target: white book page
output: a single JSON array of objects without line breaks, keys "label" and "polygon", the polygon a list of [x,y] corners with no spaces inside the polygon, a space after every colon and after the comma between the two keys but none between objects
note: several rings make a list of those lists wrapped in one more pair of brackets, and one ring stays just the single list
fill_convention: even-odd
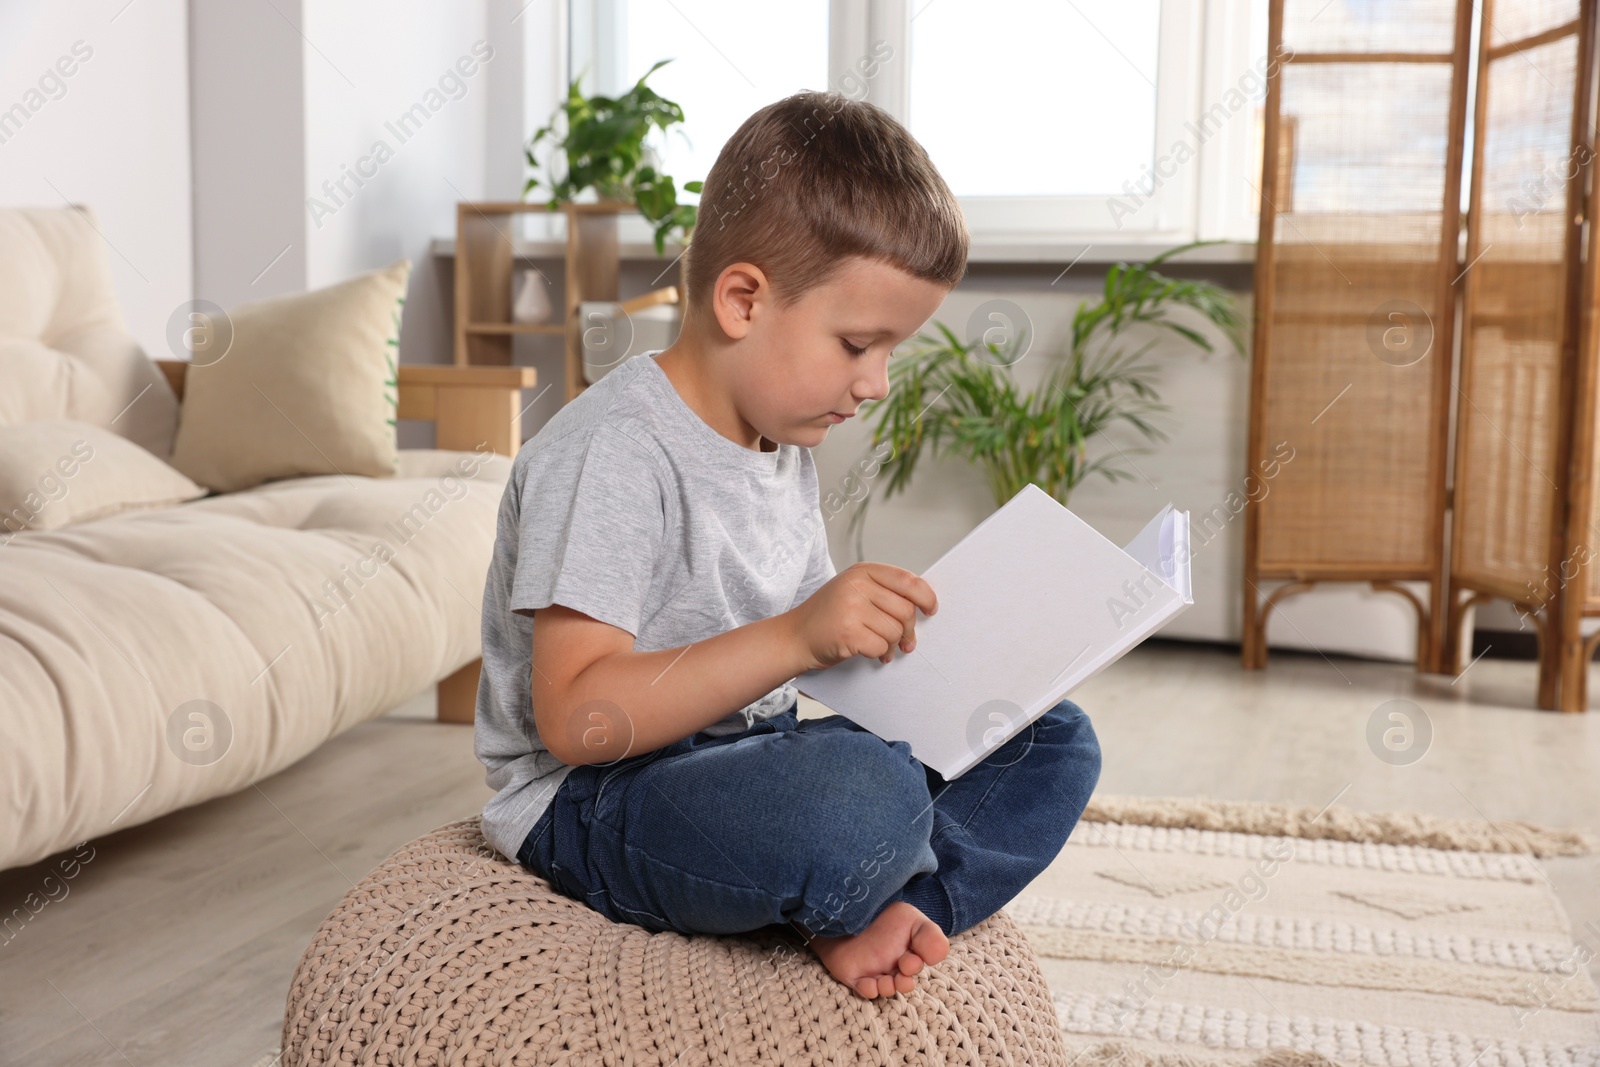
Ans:
[{"label": "white book page", "polygon": [[1169,503],[1125,546],[1124,551],[1158,575],[1177,592],[1186,606],[1193,604],[1190,570],[1189,512],[1175,511]]},{"label": "white book page", "polygon": [[1192,550],[1190,539],[1190,514],[1186,511],[1174,513],[1174,537],[1173,562],[1176,579],[1175,587],[1187,607],[1193,604],[1192,580],[1190,567]]},{"label": "white book page", "polygon": [[1128,555],[1162,578],[1168,584],[1176,587],[1176,579],[1172,564],[1172,524],[1173,508],[1169,503],[1149,521],[1145,527],[1128,542],[1124,549]]}]

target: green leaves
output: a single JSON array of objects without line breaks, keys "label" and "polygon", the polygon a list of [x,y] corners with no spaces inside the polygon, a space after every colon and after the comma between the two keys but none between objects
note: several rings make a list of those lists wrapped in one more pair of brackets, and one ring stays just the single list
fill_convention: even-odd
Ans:
[{"label": "green leaves", "polygon": [[1139,265],[1115,264],[1107,272],[1101,302],[1080,310],[1074,321],[1073,348],[1079,351],[1096,331],[1106,328],[1114,335],[1134,323],[1145,323],[1174,333],[1209,352],[1214,348],[1209,338],[1170,318],[1171,311],[1181,307],[1196,311],[1222,330],[1238,353],[1243,355],[1242,322],[1229,294],[1208,282],[1167,278],[1152,267],[1190,249],[1217,242],[1201,241],[1174,247]]},{"label": "green leaves", "polygon": [[[687,239],[698,217],[695,205],[678,203],[674,180],[645,161],[645,139],[653,128],[665,132],[685,119],[680,105],[659,95],[645,84],[650,75],[672,60],[661,60],[654,64],[628,91],[616,98],[602,96],[584,97],[578,88],[583,74],[571,82],[567,99],[547,124],[535,132],[525,149],[525,158],[531,169],[540,167],[533,149],[549,137],[554,151],[564,156],[565,172],[561,177],[541,181],[538,175],[527,178],[524,195],[542,186],[550,191],[548,206],[554,209],[592,187],[600,199],[632,202],[655,227],[656,253],[663,254],[666,238],[675,230],[682,230]],[[700,192],[703,183],[697,181],[684,183],[685,192]],[[566,137],[557,135],[557,119],[565,115]]]},{"label": "green leaves", "polygon": [[[1102,296],[1078,307],[1069,342],[1037,389],[1021,394],[1012,369],[1029,341],[1019,330],[1005,345],[963,341],[945,324],[935,321],[936,334],[912,338],[907,352],[889,363],[890,395],[871,409],[874,447],[887,440],[895,447],[884,464],[883,497],[905,490],[923,454],[955,456],[983,469],[998,507],[1032,481],[1065,505],[1075,487],[1092,474],[1116,481],[1135,477],[1129,454],[1150,451],[1144,448],[1099,450],[1091,457],[1091,444],[1119,422],[1132,427],[1148,442],[1166,438],[1150,417],[1166,410],[1153,383],[1159,369],[1144,358],[1166,333],[1209,353],[1215,349],[1211,339],[1173,314],[1197,315],[1221,331],[1242,357],[1241,320],[1230,293],[1208,282],[1168,278],[1152,266],[1205,241],[1172,249],[1139,265],[1115,264],[1108,270]],[[858,549],[870,494],[852,516]]]},{"label": "green leaves", "polygon": [[[681,205],[677,203],[674,181],[669,175],[657,174],[654,168],[647,165],[640,168],[633,181],[634,199],[642,215],[655,224],[655,246],[658,254],[663,254],[666,236],[675,228],[680,228],[686,233],[692,229],[696,221],[697,210],[694,205]],[[702,182],[685,182],[684,191],[697,192],[704,186]]]}]

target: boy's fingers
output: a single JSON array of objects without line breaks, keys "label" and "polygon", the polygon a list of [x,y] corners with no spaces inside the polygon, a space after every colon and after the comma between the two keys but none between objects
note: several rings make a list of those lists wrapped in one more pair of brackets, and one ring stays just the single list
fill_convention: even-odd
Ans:
[{"label": "boy's fingers", "polygon": [[885,664],[891,663],[895,647],[909,655],[916,643],[915,628],[917,609],[937,606],[930,587],[923,579],[901,568],[880,564],[860,565],[871,581],[851,581],[851,585],[877,611],[864,623],[875,633],[883,637],[890,650],[876,659]]},{"label": "boy's fingers", "polygon": [[895,636],[890,639],[896,641],[905,634],[913,631],[917,616],[918,604],[892,586],[874,581],[867,584],[863,591],[868,601],[881,612],[892,620],[896,628]]},{"label": "boy's fingers", "polygon": [[876,657],[886,663],[892,655],[895,645],[900,639],[900,622],[892,616],[880,610],[876,615],[865,621],[865,625],[874,633],[883,639],[888,646],[888,650],[882,656]]},{"label": "boy's fingers", "polygon": [[[863,597],[874,610],[870,610],[863,616],[858,617],[858,622],[876,635],[882,638],[892,649],[899,636],[901,629],[899,622],[883,610],[873,597],[882,593],[869,593],[856,583],[852,583],[861,591]],[[883,663],[889,662],[889,653],[873,656]],[[854,655],[866,656],[872,655],[863,649],[859,649]]]},{"label": "boy's fingers", "polygon": [[932,615],[937,611],[937,598],[931,586],[925,579],[905,569],[885,564],[877,564],[871,572],[875,581],[910,601],[925,614]]},{"label": "boy's fingers", "polygon": [[852,586],[894,626],[892,632],[878,629],[891,643],[897,641],[914,623],[916,616],[916,604],[891,586],[874,579],[867,582],[851,582]]},{"label": "boy's fingers", "polygon": [[869,598],[880,613],[880,620],[888,630],[874,624],[873,629],[884,637],[892,646],[897,645],[904,652],[910,653],[909,645],[915,645],[916,608],[915,604],[885,587],[879,587],[877,593]]}]

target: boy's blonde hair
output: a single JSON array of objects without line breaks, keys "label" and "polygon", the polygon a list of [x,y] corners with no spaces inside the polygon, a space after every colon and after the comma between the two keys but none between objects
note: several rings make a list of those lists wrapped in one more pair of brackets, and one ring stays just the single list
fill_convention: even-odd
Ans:
[{"label": "boy's blonde hair", "polygon": [[829,279],[846,257],[861,256],[885,262],[911,274],[953,288],[966,274],[969,236],[956,200],[921,146],[902,125],[880,107],[833,92],[806,91],[771,104],[752,114],[724,145],[705,182],[685,264],[685,309],[705,308],[717,276],[731,263],[752,262],[767,275],[780,305],[789,305]]}]

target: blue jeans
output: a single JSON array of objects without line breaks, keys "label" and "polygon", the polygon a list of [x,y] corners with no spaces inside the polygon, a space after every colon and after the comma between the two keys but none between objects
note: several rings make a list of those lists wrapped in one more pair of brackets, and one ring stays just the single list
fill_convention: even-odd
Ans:
[{"label": "blue jeans", "polygon": [[1050,864],[1065,844],[1095,788],[1101,768],[1101,751],[1089,718],[1079,706],[1064,699],[957,780],[948,782],[912,756],[907,742],[887,742],[841,716],[800,721],[795,706],[742,732],[714,738],[699,732],[658,750],[600,765],[579,765],[569,773],[520,848],[516,861],[614,921],[685,933],[732,934],[797,920],[817,936],[859,934],[891,901],[910,901],[951,936],[998,912]]}]

